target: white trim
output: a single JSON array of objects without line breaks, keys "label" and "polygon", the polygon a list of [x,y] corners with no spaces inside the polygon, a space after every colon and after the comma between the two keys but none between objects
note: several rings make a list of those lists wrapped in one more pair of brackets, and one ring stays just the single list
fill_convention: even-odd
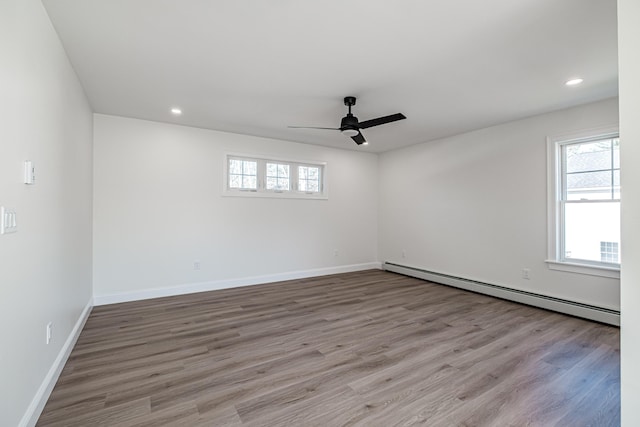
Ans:
[{"label": "white trim", "polygon": [[222,194],[223,197],[237,197],[260,198],[278,198],[295,199],[318,200],[328,200],[328,195],[320,193],[307,193],[290,191],[286,192],[272,192],[253,190],[224,190]]},{"label": "white trim", "polygon": [[597,276],[618,279],[620,279],[620,268],[603,266],[568,262],[562,262],[554,260],[545,260],[549,269],[554,270]]},{"label": "white trim", "polygon": [[274,274],[239,278],[186,284],[162,288],[155,288],[136,291],[102,295],[95,295],[93,301],[96,306],[147,299],[195,293],[246,286],[327,275],[360,271],[372,269],[382,269],[381,262],[370,262],[368,263],[356,264],[306,270],[294,271],[278,274]]},{"label": "white trim", "polygon": [[553,142],[554,144],[559,142],[564,143],[576,142],[590,140],[596,140],[611,137],[617,137],[619,134],[619,124],[611,123],[602,126],[586,129],[552,135],[547,137],[547,140]]},{"label": "white trim", "polygon": [[548,244],[547,257],[554,260],[558,259],[559,250],[557,237],[560,233],[558,220],[560,216],[560,204],[557,200],[561,191],[560,188],[561,183],[558,179],[558,172],[560,169],[559,165],[560,161],[559,149],[556,138],[547,137],[547,218]]},{"label": "white trim", "polygon": [[31,427],[35,426],[53,389],[84,326],[93,306],[90,299],[79,317],[65,342],[27,409],[18,426],[21,427]]},{"label": "white trim", "polygon": [[455,287],[516,302],[592,320],[617,326],[621,325],[619,311],[566,300],[546,295],[533,293],[479,281],[421,269],[413,267],[384,262],[383,266],[385,270],[441,284]]},{"label": "white trim", "polygon": [[314,165],[326,166],[327,162],[314,160],[310,160],[295,158],[275,156],[267,154],[241,152],[233,151],[225,151],[223,160],[226,164],[228,157],[237,157],[251,159],[256,159],[276,161]]}]

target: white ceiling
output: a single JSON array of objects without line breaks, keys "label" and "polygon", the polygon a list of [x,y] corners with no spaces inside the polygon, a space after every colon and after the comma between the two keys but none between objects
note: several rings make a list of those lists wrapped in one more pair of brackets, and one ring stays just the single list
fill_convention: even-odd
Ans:
[{"label": "white ceiling", "polygon": [[[371,152],[380,152],[550,111],[618,95],[616,0],[315,0],[42,0],[96,112]],[[362,131],[371,144],[359,147],[336,131],[288,129],[288,125],[337,127],[346,110],[342,100],[347,94],[358,97],[353,112],[361,121],[402,111],[408,119]],[[563,82],[575,76],[584,77],[583,85],[567,88]],[[168,110],[177,105],[185,111],[181,117],[173,117]]]}]

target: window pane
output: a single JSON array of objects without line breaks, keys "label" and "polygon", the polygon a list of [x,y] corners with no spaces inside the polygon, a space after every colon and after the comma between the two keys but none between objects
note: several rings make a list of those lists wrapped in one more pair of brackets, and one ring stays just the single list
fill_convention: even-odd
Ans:
[{"label": "window pane", "polygon": [[299,178],[300,180],[304,180],[308,179],[308,167],[300,166],[299,169]]},{"label": "window pane", "polygon": [[257,189],[257,161],[253,160],[229,159],[229,176],[228,181],[229,188],[248,189]]},{"label": "window pane", "polygon": [[595,172],[584,172],[567,174],[566,180],[567,192],[566,196],[567,200],[581,200],[612,199],[612,170],[607,171]]},{"label": "window pane", "polygon": [[274,178],[270,177],[268,178],[267,179],[267,189],[270,190],[288,191],[289,189],[289,180],[286,178]]},{"label": "window pane", "polygon": [[240,188],[241,184],[241,176],[239,175],[230,175],[229,183],[229,187],[232,188]]},{"label": "window pane", "polygon": [[289,173],[289,165],[284,164],[268,163],[267,164],[267,176],[280,177],[288,177]]},{"label": "window pane", "polygon": [[613,139],[613,167],[619,170],[620,166],[620,154],[619,147],[620,149],[619,143],[619,139],[617,139],[619,138]]},{"label": "window pane", "polygon": [[257,173],[257,162],[253,161],[243,161],[243,174],[248,175],[256,175]]},{"label": "window pane", "polygon": [[280,190],[289,190],[289,179],[287,178],[278,178],[277,183],[279,191]]},{"label": "window pane", "polygon": [[287,164],[267,163],[267,182],[266,189],[268,190],[289,191],[290,187],[289,180],[289,172],[290,166]]},{"label": "window pane", "polygon": [[242,188],[251,189],[256,189],[257,187],[257,180],[255,176],[250,176],[244,175],[243,177],[242,184]]},{"label": "window pane", "polygon": [[611,163],[612,159],[611,154],[611,140],[603,140],[586,143],[573,144],[565,146],[566,154],[566,173],[588,171],[592,171],[606,169],[611,169]]},{"label": "window pane", "polygon": [[619,263],[619,244],[616,242],[606,242],[604,241],[600,243],[601,261],[609,263]]},{"label": "window pane", "polygon": [[565,203],[565,230],[565,252],[564,257],[568,260],[575,259],[602,262],[601,242],[620,243],[620,202],[596,202],[594,203]]},{"label": "window pane", "polygon": [[276,189],[277,185],[277,178],[267,177],[266,182],[266,189],[271,190],[272,190]]},{"label": "window pane", "polygon": [[284,165],[280,164],[279,166],[278,164],[278,176],[288,178],[289,176],[289,165]]},{"label": "window pane", "polygon": [[613,171],[614,183],[614,199],[620,199],[620,170],[615,170]]},{"label": "window pane", "polygon": [[299,166],[299,180],[298,187],[300,191],[309,192],[320,192],[320,167]]},{"label": "window pane", "polygon": [[240,160],[231,159],[230,161],[229,168],[229,172],[232,174],[241,174],[242,172],[242,161]]}]

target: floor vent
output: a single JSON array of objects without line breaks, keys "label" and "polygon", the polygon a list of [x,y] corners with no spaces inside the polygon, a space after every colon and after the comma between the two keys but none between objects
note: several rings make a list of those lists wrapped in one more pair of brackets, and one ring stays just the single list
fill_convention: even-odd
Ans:
[{"label": "floor vent", "polygon": [[451,286],[525,304],[592,320],[616,326],[620,326],[620,312],[613,310],[534,293],[459,277],[393,263],[386,262],[382,265],[385,270],[437,283]]}]

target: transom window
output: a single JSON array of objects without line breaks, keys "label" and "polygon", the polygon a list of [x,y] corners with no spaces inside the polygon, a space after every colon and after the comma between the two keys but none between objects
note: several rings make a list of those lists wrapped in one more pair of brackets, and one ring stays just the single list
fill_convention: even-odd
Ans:
[{"label": "transom window", "polygon": [[229,188],[246,189],[257,189],[257,161],[253,160],[233,159],[229,159]]},{"label": "transom window", "polygon": [[617,132],[607,134],[552,141],[555,158],[554,195],[552,223],[556,223],[549,239],[553,238],[551,260],[561,263],[581,264],[598,267],[619,268],[620,240],[620,143]]},{"label": "transom window", "polygon": [[227,155],[227,168],[225,180],[225,195],[232,195],[274,197],[314,198],[326,198],[326,164],[251,157]]},{"label": "transom window", "polygon": [[318,192],[320,188],[320,166],[298,166],[298,188],[302,191],[314,192]]},{"label": "transom window", "polygon": [[290,164],[274,163],[266,162],[266,190],[289,191],[290,189]]}]

